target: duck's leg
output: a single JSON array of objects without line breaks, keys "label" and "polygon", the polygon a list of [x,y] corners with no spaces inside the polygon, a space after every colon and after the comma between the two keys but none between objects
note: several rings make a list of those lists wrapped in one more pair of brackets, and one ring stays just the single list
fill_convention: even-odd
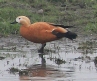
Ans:
[{"label": "duck's leg", "polygon": [[38,51],[39,53],[43,53],[44,49],[44,48],[46,45],[46,43],[44,43],[44,45],[43,43],[41,47]]}]

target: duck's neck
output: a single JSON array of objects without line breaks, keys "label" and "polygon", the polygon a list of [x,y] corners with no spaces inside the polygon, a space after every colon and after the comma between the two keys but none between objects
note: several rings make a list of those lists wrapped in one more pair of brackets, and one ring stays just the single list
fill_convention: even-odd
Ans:
[{"label": "duck's neck", "polygon": [[31,25],[30,21],[26,22],[28,21],[25,21],[21,22],[22,27],[29,27]]}]

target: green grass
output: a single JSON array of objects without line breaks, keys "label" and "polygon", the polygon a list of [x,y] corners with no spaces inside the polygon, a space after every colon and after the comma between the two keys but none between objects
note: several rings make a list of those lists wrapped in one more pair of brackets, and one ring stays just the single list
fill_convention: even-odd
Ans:
[{"label": "green grass", "polygon": [[[35,2],[31,4],[32,3],[25,3],[29,1],[27,0],[25,1],[19,0],[19,2],[16,1],[18,0],[0,0],[0,4],[4,3],[2,4],[4,5],[0,5],[1,6],[0,11],[0,34],[4,34],[4,35],[8,34],[12,34],[17,31],[19,31],[19,25],[11,25],[10,22],[13,22],[17,16],[22,15],[28,16],[31,20],[32,24],[34,22],[40,21],[53,22],[55,22],[57,19],[57,17],[55,13],[59,11],[57,9],[56,11],[53,5],[50,6],[50,3],[47,5],[44,0],[40,1],[41,0],[32,0],[33,1]],[[36,10],[38,10],[41,8],[37,6],[41,6],[44,10],[48,10],[47,9],[51,11],[47,12],[42,13],[44,14],[39,14],[34,11],[31,6],[33,5],[33,8],[34,6]],[[29,0],[30,2],[31,0]],[[51,8],[52,6],[52,10]]]},{"label": "green grass", "polygon": [[88,32],[92,32],[97,33],[97,23],[88,23],[85,28],[86,31]]},{"label": "green grass", "polygon": [[[18,35],[19,33],[19,26],[18,24],[12,25],[11,26],[10,22],[13,22],[17,16],[22,15],[28,16],[31,20],[32,23],[39,21],[42,21],[55,23],[67,25],[75,25],[79,30],[77,31],[80,31],[79,27],[83,27],[81,28],[85,33],[90,32],[97,33],[96,30],[97,30],[96,26],[97,26],[96,22],[97,20],[97,3],[96,5],[97,1],[95,0],[59,0],[61,1],[57,0],[24,0],[26,1],[22,0],[0,0],[0,35],[16,34],[15,33],[16,31]],[[44,10],[43,14],[40,14],[36,12],[39,10],[42,9]],[[62,5],[66,5],[64,6],[62,8]]]}]

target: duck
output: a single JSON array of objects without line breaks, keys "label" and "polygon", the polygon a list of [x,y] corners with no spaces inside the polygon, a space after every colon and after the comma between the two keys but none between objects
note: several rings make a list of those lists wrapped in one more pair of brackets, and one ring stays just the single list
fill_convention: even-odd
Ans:
[{"label": "duck", "polygon": [[61,38],[65,37],[71,40],[76,39],[77,35],[77,34],[68,30],[67,29],[67,28],[71,28],[73,26],[65,26],[61,24],[57,24],[46,22],[39,22],[31,23],[30,19],[26,16],[20,16],[16,17],[15,21],[10,24],[12,24],[19,23],[20,25],[20,30],[19,28],[20,35],[29,41],[33,42],[34,43],[40,43],[41,45],[41,47],[38,51],[38,52],[43,53],[44,51],[44,47],[45,47],[47,42],[49,42],[61,39]]}]

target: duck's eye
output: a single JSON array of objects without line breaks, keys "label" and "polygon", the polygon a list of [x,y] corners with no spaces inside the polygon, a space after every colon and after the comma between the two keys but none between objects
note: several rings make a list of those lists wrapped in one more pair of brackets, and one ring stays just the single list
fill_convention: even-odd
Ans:
[{"label": "duck's eye", "polygon": [[20,17],[19,20],[21,19]]}]

